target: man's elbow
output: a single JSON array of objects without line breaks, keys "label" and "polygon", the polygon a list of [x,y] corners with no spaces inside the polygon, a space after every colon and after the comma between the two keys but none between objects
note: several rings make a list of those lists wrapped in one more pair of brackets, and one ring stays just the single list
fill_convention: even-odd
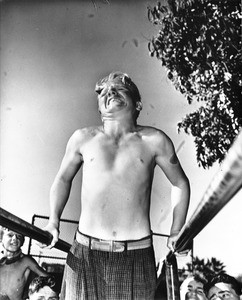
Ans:
[{"label": "man's elbow", "polygon": [[190,194],[190,182],[187,176],[185,175],[183,176],[179,179],[175,185],[177,187],[181,189],[181,190],[185,190],[189,191]]}]

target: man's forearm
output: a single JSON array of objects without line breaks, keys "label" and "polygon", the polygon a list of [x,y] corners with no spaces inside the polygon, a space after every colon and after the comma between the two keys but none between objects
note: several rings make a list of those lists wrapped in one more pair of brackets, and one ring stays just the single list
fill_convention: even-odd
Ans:
[{"label": "man's forearm", "polygon": [[172,189],[171,194],[171,198],[173,209],[173,219],[171,228],[170,233],[173,234],[178,234],[185,223],[190,199],[190,186],[188,181],[186,181],[180,186],[173,186]]},{"label": "man's forearm", "polygon": [[71,182],[65,182],[59,179],[56,179],[53,184],[50,191],[50,212],[49,223],[53,224],[57,227],[59,227],[59,223],[61,215],[68,200],[71,188]]}]

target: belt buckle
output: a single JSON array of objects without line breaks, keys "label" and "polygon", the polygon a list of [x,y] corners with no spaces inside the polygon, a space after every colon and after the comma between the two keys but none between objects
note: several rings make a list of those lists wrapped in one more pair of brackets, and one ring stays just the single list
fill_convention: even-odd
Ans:
[{"label": "belt buckle", "polygon": [[123,252],[125,249],[125,247],[123,243],[121,242],[114,241],[110,241],[110,251],[113,252]]}]

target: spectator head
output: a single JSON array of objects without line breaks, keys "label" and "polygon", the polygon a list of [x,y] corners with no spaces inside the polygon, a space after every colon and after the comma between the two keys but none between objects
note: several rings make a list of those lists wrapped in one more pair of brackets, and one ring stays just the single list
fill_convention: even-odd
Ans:
[{"label": "spectator head", "polygon": [[241,291],[241,287],[239,282],[233,277],[227,274],[220,274],[222,275],[217,275],[211,279],[208,283],[206,287],[206,291],[208,299],[209,300],[227,299],[228,300],[238,300],[240,299]]},{"label": "spectator head", "polygon": [[28,297],[29,295],[29,300],[39,300],[37,299],[46,300],[57,300],[59,299],[57,290],[56,289],[56,284],[54,279],[52,276],[48,276],[44,277],[45,276],[40,276],[33,279],[29,286]]},{"label": "spectator head", "polygon": [[204,287],[207,281],[206,280],[201,274],[195,274],[187,277],[182,283],[180,287],[180,292],[181,300],[205,300],[207,299],[205,294]]},{"label": "spectator head", "polygon": [[6,228],[3,229],[2,240],[2,244],[5,249],[10,252],[15,252],[19,250],[22,246],[24,243],[24,236],[21,234],[11,230],[10,230]]}]

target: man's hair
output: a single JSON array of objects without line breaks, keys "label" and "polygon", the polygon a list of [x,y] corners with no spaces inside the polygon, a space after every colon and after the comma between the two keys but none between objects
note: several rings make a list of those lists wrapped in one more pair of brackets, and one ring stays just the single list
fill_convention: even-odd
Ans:
[{"label": "man's hair", "polygon": [[207,280],[205,276],[202,274],[200,273],[196,273],[191,276],[193,277],[195,281],[200,282],[204,285],[207,284]]},{"label": "man's hair", "polygon": [[55,278],[52,276],[38,276],[33,279],[29,286],[28,294],[29,296],[37,292],[42,288],[46,286],[49,286],[54,292],[58,293],[57,288],[56,290],[56,285]]},{"label": "man's hair", "polygon": [[215,275],[208,283],[205,287],[205,288],[207,294],[211,288],[218,283],[223,283],[230,284],[232,288],[236,293],[237,295],[241,295],[241,287],[239,282],[233,277],[227,274],[222,274],[218,275]]},{"label": "man's hair", "polygon": [[207,283],[207,280],[205,276],[203,274],[199,273],[193,273],[195,274],[191,274],[187,276],[185,280],[181,283],[181,288],[184,282],[184,284],[190,279],[192,279],[203,284],[204,287]]},{"label": "man's hair", "polygon": [[[95,90],[99,95],[105,87],[107,85],[114,83],[120,84],[126,87],[127,88],[134,103],[136,105],[137,102],[141,102],[141,97],[138,89],[134,82],[133,82],[128,74],[118,71],[114,71],[116,72],[113,72],[101,79],[96,83]],[[142,107],[139,107],[141,108],[136,110],[135,118],[136,120]]]}]

